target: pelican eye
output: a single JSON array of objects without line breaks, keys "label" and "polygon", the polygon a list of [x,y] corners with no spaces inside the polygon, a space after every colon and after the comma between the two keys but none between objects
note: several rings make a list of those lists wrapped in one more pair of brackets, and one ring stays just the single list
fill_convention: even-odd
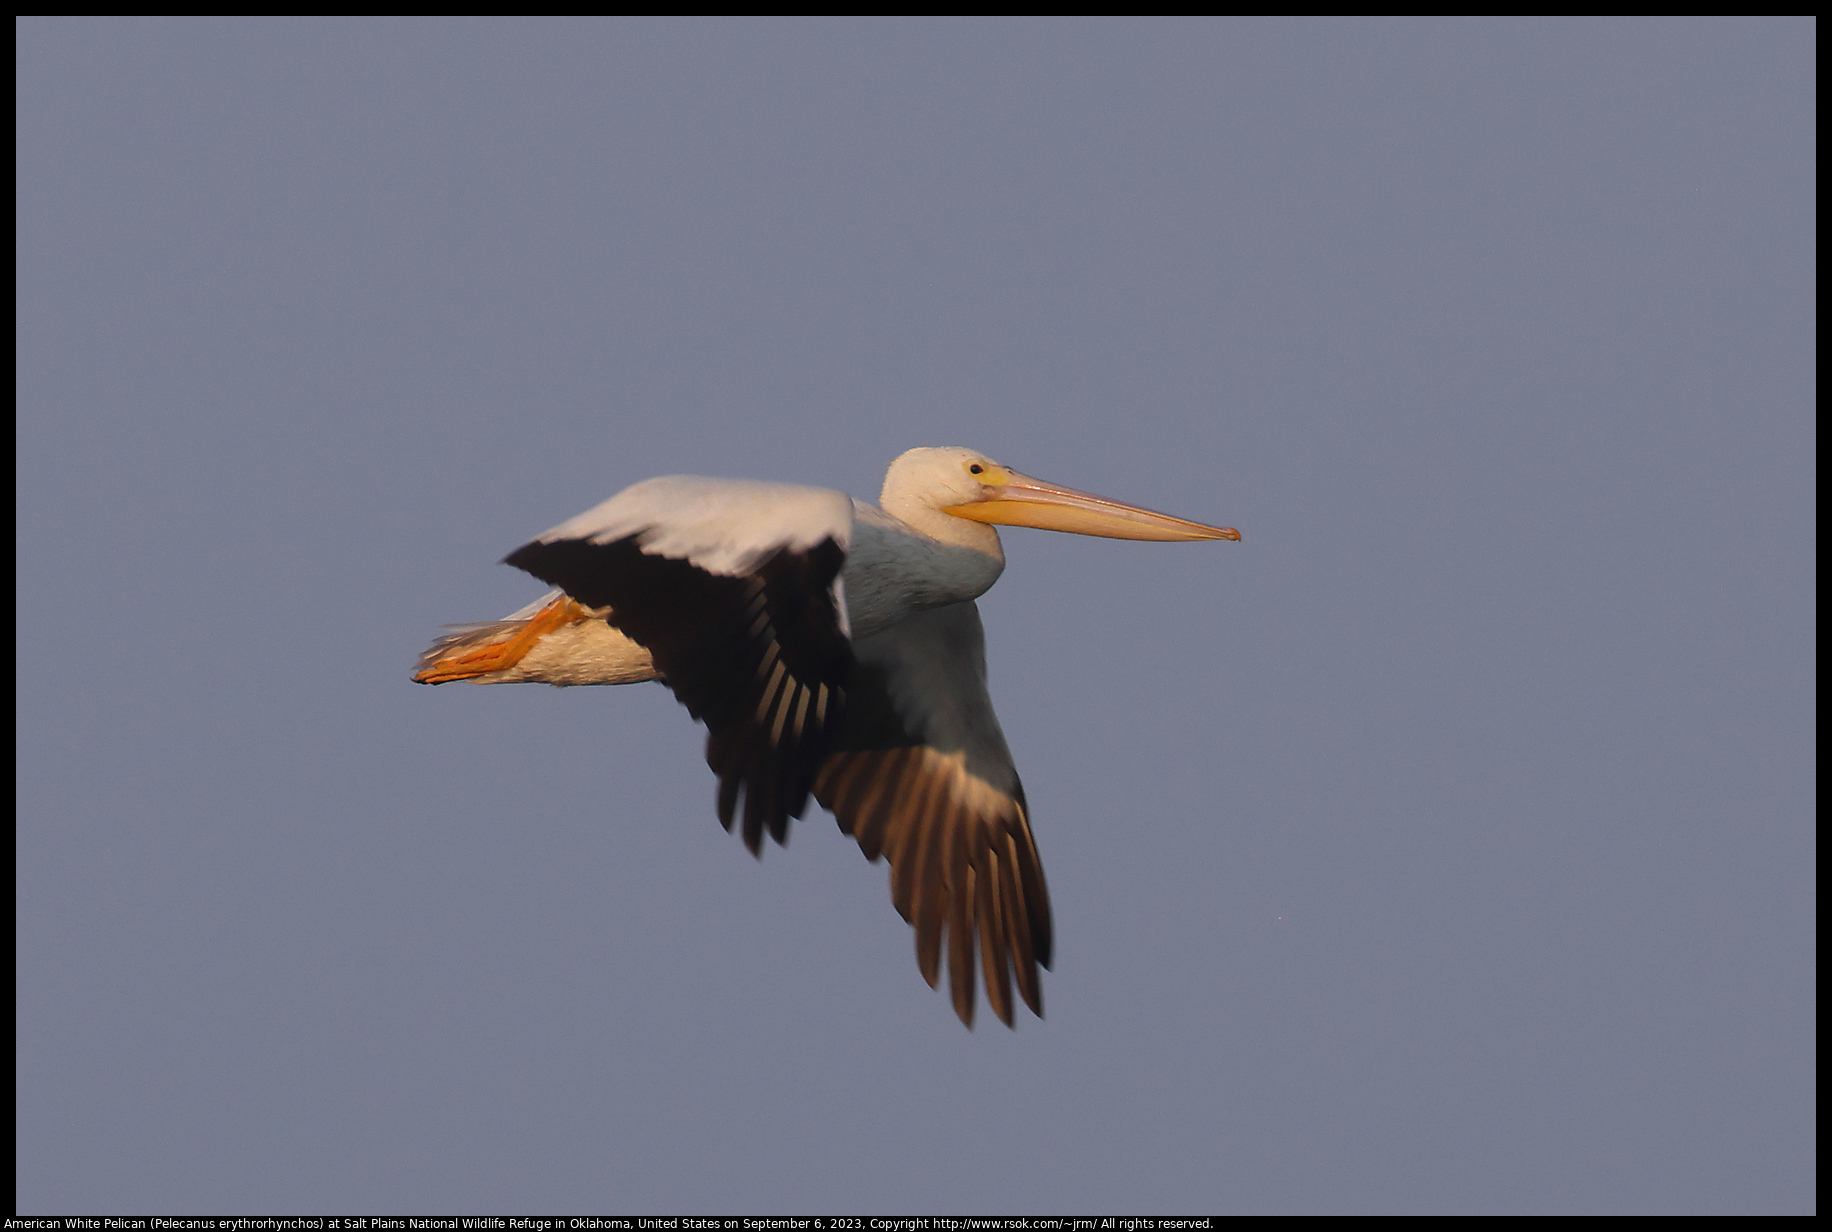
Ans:
[{"label": "pelican eye", "polygon": [[978,463],[974,463],[969,465],[968,469],[970,474],[979,475],[984,472],[984,467]]}]

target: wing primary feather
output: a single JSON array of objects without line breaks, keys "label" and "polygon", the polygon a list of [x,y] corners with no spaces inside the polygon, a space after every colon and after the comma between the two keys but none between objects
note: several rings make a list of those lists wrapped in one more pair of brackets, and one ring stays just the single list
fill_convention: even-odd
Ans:
[{"label": "wing primary feather", "polygon": [[1050,903],[1040,859],[1029,823],[1027,803],[1020,782],[1013,789],[1011,794],[1017,808],[1017,816],[1005,829],[1014,847],[1017,882],[1025,909],[1029,935],[1036,960],[1045,970],[1050,967],[1052,955],[1052,932]]},{"label": "wing primary feather", "polygon": [[[783,681],[788,678],[785,667],[779,659],[766,666],[760,665],[759,673],[760,677],[766,669],[768,673],[761,694],[755,717],[758,726],[768,725],[770,711],[780,693]],[[772,644],[767,657],[774,658],[777,647]]]},{"label": "wing primary feather", "polygon": [[1000,888],[1005,922],[1010,934],[1011,949],[1019,993],[1033,1013],[1042,1016],[1040,982],[1028,921],[1028,914],[1019,888],[1017,850],[1016,843],[1010,832],[1003,834],[1004,857],[1000,861]]},{"label": "wing primary feather", "polygon": [[982,963],[989,1003],[995,1015],[1009,1027],[1015,1026],[1011,1001],[1011,980],[1006,958],[1009,942],[1000,909],[999,857],[981,842],[984,864],[979,865],[980,875],[975,877],[978,922]]},{"label": "wing primary feather", "polygon": [[894,816],[894,801],[902,790],[907,767],[918,750],[903,749],[884,754],[857,754],[851,808],[856,810],[852,831],[868,861],[875,863],[883,857]]},{"label": "wing primary feather", "polygon": [[793,720],[793,733],[798,744],[802,741],[812,699],[812,691],[803,686],[798,692],[798,697],[796,710]]},{"label": "wing primary feather", "polygon": [[947,899],[945,862],[948,855],[948,802],[944,792],[932,789],[928,792],[923,813],[920,840],[908,858],[912,861],[910,881],[911,907],[920,931],[925,927],[933,931],[939,958],[939,938],[946,921]]},{"label": "wing primary feather", "polygon": [[769,734],[771,746],[781,745],[786,724],[802,691],[800,684],[791,680],[789,686],[783,690],[770,723]]},{"label": "wing primary feather", "polygon": [[916,926],[919,964],[932,987],[939,972],[942,937],[948,916],[947,865],[951,858],[951,828],[947,801],[940,792],[930,794],[925,811],[921,841],[907,858],[913,863],[910,880],[913,890],[912,912]]},{"label": "wing primary feather", "polygon": [[762,794],[747,786],[744,796],[744,813],[742,825],[742,838],[746,847],[756,858],[761,859],[764,828],[764,808]]},{"label": "wing primary feather", "polygon": [[723,828],[728,832],[732,831],[735,815],[735,809],[741,781],[737,774],[733,773],[720,776],[717,803],[717,813]]},{"label": "wing primary feather", "polygon": [[[918,773],[908,776],[915,781],[905,788],[904,798],[892,801],[890,805],[897,812],[897,827],[887,834],[893,877],[893,901],[905,918],[913,920],[912,909],[923,866],[923,851],[931,826],[931,802],[938,788],[935,775]],[[923,750],[916,750],[915,759],[923,758]]]},{"label": "wing primary feather", "polygon": [[952,906],[961,889],[963,875],[971,865],[969,822],[963,815],[960,798],[952,792],[938,789],[932,806],[934,834],[923,853],[924,863],[919,888],[924,910],[935,918],[938,933],[944,926],[951,927]]},{"label": "wing primary feather", "polygon": [[949,928],[949,962],[952,999],[957,1014],[965,1026],[973,1027],[975,993],[974,950],[971,908],[974,891],[975,873],[970,866],[965,873],[965,881],[957,887],[951,906]]}]

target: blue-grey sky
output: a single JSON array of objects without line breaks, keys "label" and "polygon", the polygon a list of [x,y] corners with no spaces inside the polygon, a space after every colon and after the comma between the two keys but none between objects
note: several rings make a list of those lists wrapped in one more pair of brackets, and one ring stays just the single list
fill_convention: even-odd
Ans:
[{"label": "blue-grey sky", "polygon": [[[18,25],[18,1210],[1800,1213],[1814,1208],[1813,482],[1814,24],[1809,21],[29,20]],[[897,452],[964,443],[1035,475],[1243,531],[1241,544],[1144,545],[1008,530],[1006,576],[984,601],[994,696],[1027,786],[1059,930],[1044,1019],[966,1031],[920,978],[885,877],[817,810],[759,864],[717,824],[698,731],[663,689],[418,688],[407,675],[440,623],[500,617],[541,589],[496,561],[523,540],[643,477],[675,471],[811,482],[870,497]]]}]

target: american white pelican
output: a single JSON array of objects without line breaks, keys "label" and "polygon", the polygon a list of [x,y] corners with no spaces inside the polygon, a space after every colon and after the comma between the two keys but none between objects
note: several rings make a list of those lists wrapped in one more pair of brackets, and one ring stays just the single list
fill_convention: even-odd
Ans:
[{"label": "american white pelican", "polygon": [[974,601],[997,580],[1005,564],[995,523],[1139,540],[1239,540],[1238,531],[1195,523],[1032,479],[965,448],[922,448],[903,453],[888,469],[878,509],[830,489],[676,476],[643,481],[515,550],[505,560],[559,589],[500,623],[457,627],[422,656],[415,680],[611,684],[660,679],[709,731],[705,758],[719,779],[717,814],[728,832],[741,813],[743,841],[759,857],[766,830],[780,845],[812,793],[872,862],[889,857],[893,903],[915,930],[918,965],[931,987],[937,984],[945,933],[955,1012],[972,1026],[977,948],[992,1011],[1012,1026],[1012,978],[1026,1005],[1042,1016],[1039,967],[1051,964],[1052,916],[1022,787],[987,691],[982,625]]}]

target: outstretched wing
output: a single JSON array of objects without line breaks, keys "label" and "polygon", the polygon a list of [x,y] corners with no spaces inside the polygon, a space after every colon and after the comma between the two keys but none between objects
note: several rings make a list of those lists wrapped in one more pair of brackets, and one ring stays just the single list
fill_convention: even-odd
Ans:
[{"label": "outstretched wing", "polygon": [[838,741],[814,780],[814,793],[872,862],[889,857],[893,903],[914,929],[919,968],[932,988],[938,981],[945,932],[954,1008],[969,1027],[974,1014],[976,950],[994,1014],[1013,1025],[1012,981],[1033,1013],[1043,1014],[1039,969],[1051,963],[1052,926],[1047,891],[1020,781],[987,693],[983,628],[974,602],[921,611],[853,645],[856,663]]},{"label": "outstretched wing", "polygon": [[551,584],[587,608],[609,608],[608,621],[652,654],[655,669],[694,717],[708,725],[707,762],[719,778],[718,815],[730,831],[743,798],[743,841],[759,856],[764,832],[785,843],[789,819],[802,814],[819,763],[840,723],[853,662],[839,577],[852,532],[852,503],[843,493],[805,487],[677,476],[644,481],[510,553],[505,561]]}]

